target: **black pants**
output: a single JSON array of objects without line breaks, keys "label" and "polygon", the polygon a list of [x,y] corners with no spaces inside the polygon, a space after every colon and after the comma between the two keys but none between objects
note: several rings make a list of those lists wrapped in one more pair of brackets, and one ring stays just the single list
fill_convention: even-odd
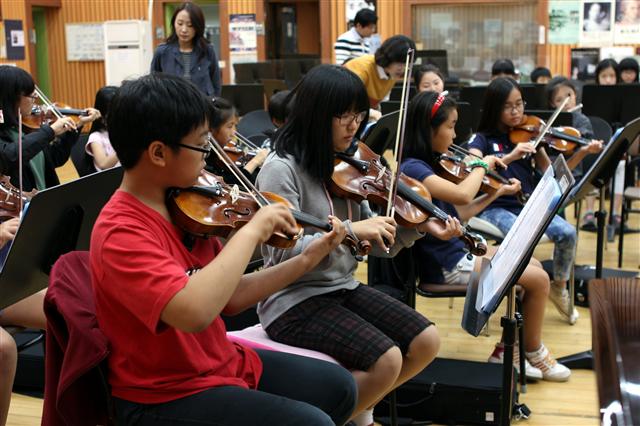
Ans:
[{"label": "black pants", "polygon": [[257,350],[265,368],[257,390],[250,390],[234,386],[212,388],[191,396],[160,404],[142,404],[114,398],[118,425],[207,425],[232,426],[255,425],[342,425],[347,421],[355,406],[357,395],[355,383],[350,373],[344,368],[327,362],[299,356],[277,352]]}]

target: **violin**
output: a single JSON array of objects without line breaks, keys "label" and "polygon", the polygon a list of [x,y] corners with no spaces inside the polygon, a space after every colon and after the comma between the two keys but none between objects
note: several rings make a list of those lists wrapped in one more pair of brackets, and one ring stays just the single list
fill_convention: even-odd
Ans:
[{"label": "violin", "polygon": [[[559,126],[557,127],[549,127],[542,139],[547,144],[556,151],[570,153],[574,151],[576,147],[589,145],[590,140],[583,138],[578,130],[572,127]],[[545,122],[537,116],[528,115],[524,115],[522,122],[510,130],[509,137],[512,143],[516,143],[529,142],[539,136],[541,131],[545,126]]]},{"label": "violin", "polygon": [[[250,191],[240,191],[238,186],[225,184],[221,178],[203,170],[197,186],[184,189],[172,188],[167,195],[167,206],[174,223],[189,235],[206,238],[213,235],[225,238],[233,231],[246,224],[261,207],[276,202],[285,204],[290,210],[298,225],[298,231],[296,235],[273,234],[265,244],[282,249],[292,248],[303,233],[303,226],[309,226],[328,232],[332,231],[332,225],[313,216],[294,209],[289,201],[274,193],[259,191],[251,184]],[[355,257],[367,254],[371,247],[369,241],[357,241],[348,234],[343,242]],[[227,153],[214,141],[209,144],[215,152],[222,157],[232,172],[241,183],[246,184],[246,178],[229,158],[223,155]]]},{"label": "violin", "polygon": [[[459,154],[474,155],[462,148],[452,145],[451,148],[456,152],[451,152],[447,154],[441,154],[437,161],[436,168],[436,172],[439,176],[457,184],[464,180],[470,174],[472,170],[468,168],[463,158]],[[484,176],[480,187],[480,191],[491,195],[495,194],[500,187],[512,184],[509,180],[493,170],[489,170]],[[528,198],[521,190],[516,195],[520,203],[524,205]]]},{"label": "violin", "polygon": [[22,206],[27,202],[37,193],[36,188],[29,192],[22,192],[22,197],[20,194],[20,190],[12,185],[8,176],[0,176],[0,218],[5,220],[11,218],[19,217],[22,210]]},{"label": "violin", "polygon": [[[384,205],[389,195],[389,189],[392,178],[391,170],[382,164],[380,156],[376,154],[365,144],[359,143],[356,150],[353,154],[336,152],[334,170],[329,188],[335,196],[351,199],[357,202],[368,200],[378,205]],[[414,227],[424,222],[430,217],[434,217],[444,222],[448,220],[448,215],[432,203],[430,193],[422,183],[403,174],[398,174],[397,193],[393,200],[395,209],[394,217],[398,224],[407,227]],[[487,246],[483,237],[469,231],[463,226],[463,233],[461,237],[470,253],[479,256],[486,254]]]},{"label": "violin", "polygon": [[44,105],[34,105],[30,115],[24,116],[22,120],[24,127],[31,130],[36,130],[45,124],[51,124],[63,116],[79,117],[88,115],[87,110],[74,109],[65,104],[57,103],[53,104],[55,111],[52,107]]}]

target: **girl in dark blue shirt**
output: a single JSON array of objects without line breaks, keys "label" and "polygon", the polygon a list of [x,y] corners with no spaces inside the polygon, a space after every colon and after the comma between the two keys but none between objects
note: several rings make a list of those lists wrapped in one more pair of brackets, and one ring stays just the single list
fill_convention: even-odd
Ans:
[{"label": "girl in dark blue shirt", "polygon": [[[486,173],[490,170],[505,164],[495,156],[488,155],[479,160],[472,160],[468,163],[472,170],[466,178],[457,184],[440,177],[434,173],[440,154],[446,154],[455,137],[455,124],[458,116],[455,101],[433,92],[422,92],[413,99],[408,110],[404,157],[400,170],[407,175],[419,180],[427,187],[433,198],[433,202],[453,217],[465,220],[475,215],[501,196],[511,196],[520,190],[519,180],[512,179],[511,184],[502,186],[495,194],[476,197]],[[538,260],[532,259],[517,282],[525,289],[524,312],[526,322],[524,342],[527,360],[526,372],[528,377],[565,382],[570,376],[570,370],[556,362],[542,343],[541,336],[546,300],[549,289],[549,279]],[[418,247],[421,279],[449,284],[467,284],[472,270],[480,271],[481,258],[468,259],[462,245],[457,240],[443,241],[425,237],[415,243]],[[498,344],[489,361],[501,362],[503,357],[503,346]],[[486,256],[490,258],[496,252],[491,246]]]},{"label": "girl in dark blue shirt", "polygon": [[[523,193],[531,193],[535,186],[534,174],[537,168],[542,173],[552,164],[543,147],[534,148],[533,144],[527,143],[513,144],[509,139],[509,130],[517,125],[522,121],[525,105],[518,84],[510,78],[499,78],[492,81],[486,91],[481,118],[477,133],[469,146],[471,153],[478,155],[496,155],[508,166],[506,170],[500,172],[505,178],[516,178],[521,181]],[[566,286],[574,263],[576,243],[576,228],[557,214],[552,220],[545,233],[555,244],[553,256],[553,279],[550,294],[550,298],[562,316],[568,319],[571,324],[575,323],[579,314],[574,307],[571,311],[569,295]],[[523,207],[514,196],[503,196],[494,201],[481,213],[479,217],[495,225],[505,234],[509,231]],[[575,164],[570,158],[568,164]]]}]

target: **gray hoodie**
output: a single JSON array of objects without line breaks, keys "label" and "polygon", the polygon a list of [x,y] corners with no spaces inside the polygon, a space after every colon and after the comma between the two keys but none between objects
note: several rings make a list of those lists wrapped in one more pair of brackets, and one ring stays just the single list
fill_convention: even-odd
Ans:
[{"label": "gray hoodie", "polygon": [[[261,169],[256,182],[258,189],[275,193],[289,200],[295,209],[324,220],[331,214],[343,220],[349,233],[351,223],[367,218],[367,209],[363,209],[359,203],[331,196],[326,188],[303,171],[291,156],[282,159],[273,152],[267,159]],[[309,298],[343,289],[354,289],[359,285],[353,275],[357,267],[357,262],[346,246],[340,245],[315,268],[284,289],[272,295],[258,305],[258,314],[263,328],[267,327],[276,319],[290,308]],[[280,263],[301,253],[308,244],[323,234],[314,228],[304,228],[304,234],[292,249],[284,250],[265,245],[261,246],[265,267]],[[404,247],[411,246],[415,240],[425,235],[413,229],[398,228],[395,243],[388,254],[374,245],[370,254],[374,256],[385,257],[393,256]]]}]

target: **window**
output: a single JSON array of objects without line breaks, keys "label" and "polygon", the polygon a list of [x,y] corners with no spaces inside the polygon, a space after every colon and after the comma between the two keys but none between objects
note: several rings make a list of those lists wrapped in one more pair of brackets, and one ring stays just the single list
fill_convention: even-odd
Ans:
[{"label": "window", "polygon": [[510,4],[461,4],[419,5],[413,6],[413,38],[418,43],[422,43],[422,49],[446,49],[448,53],[449,72],[463,78],[484,81],[489,79],[492,64],[497,58],[511,58],[522,74],[529,74],[536,64],[538,26],[536,17],[537,3],[533,1],[523,1]]}]

